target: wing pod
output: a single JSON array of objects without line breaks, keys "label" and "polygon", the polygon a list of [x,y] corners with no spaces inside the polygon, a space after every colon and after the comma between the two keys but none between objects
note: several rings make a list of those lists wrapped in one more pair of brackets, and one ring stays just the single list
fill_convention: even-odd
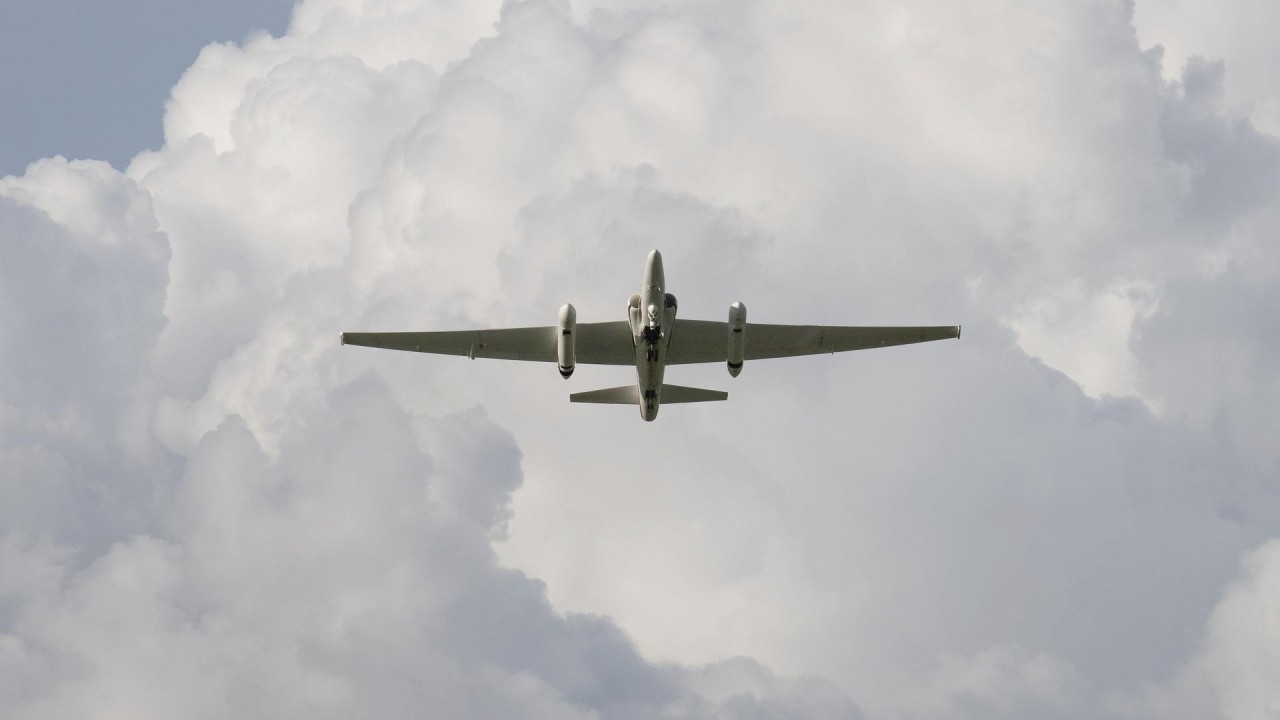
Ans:
[{"label": "wing pod", "polygon": [[729,374],[733,377],[737,377],[743,369],[745,350],[746,307],[740,302],[735,302],[730,306],[727,327],[727,365]]},{"label": "wing pod", "polygon": [[557,339],[556,343],[558,367],[560,373],[563,378],[568,379],[573,373],[576,365],[575,354],[576,310],[571,304],[565,304],[559,309],[557,328]]}]

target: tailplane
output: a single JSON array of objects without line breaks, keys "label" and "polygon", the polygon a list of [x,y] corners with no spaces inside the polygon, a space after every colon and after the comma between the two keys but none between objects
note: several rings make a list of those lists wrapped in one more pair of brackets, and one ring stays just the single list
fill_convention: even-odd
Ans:
[{"label": "tailplane", "polygon": [[[624,386],[571,394],[570,401],[580,403],[613,404],[627,404],[638,405],[640,401],[639,387],[635,385]],[[706,389],[664,384],[659,398],[663,404],[678,403],[688,403],[727,400],[727,392]]]},{"label": "tailplane", "polygon": [[639,388],[635,385],[624,386],[570,394],[570,402],[606,404],[639,404]]},{"label": "tailplane", "polygon": [[665,404],[678,403],[688,403],[727,400],[727,392],[706,389],[664,384],[660,396],[661,402]]}]

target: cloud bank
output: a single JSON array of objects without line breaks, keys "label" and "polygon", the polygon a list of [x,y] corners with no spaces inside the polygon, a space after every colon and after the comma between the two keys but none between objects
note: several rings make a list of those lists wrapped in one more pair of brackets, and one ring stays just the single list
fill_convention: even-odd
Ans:
[{"label": "cloud bank", "polygon": [[[48,159],[0,182],[0,330],[0,706],[8,717],[885,717],[1266,717],[1276,709],[1277,465],[1276,239],[1280,144],[1228,101],[1232,63],[1193,57],[1175,66],[1136,32],[1128,3],[987,3],[981,8],[835,3],[410,3],[304,0],[284,36],[207,47],[170,94],[163,147],[118,172],[101,162]],[[748,366],[724,406],[670,408],[651,426],[624,409],[569,407],[551,369],[338,348],[337,331],[548,324],[560,302],[573,301],[585,321],[620,318],[649,248],[661,247],[683,316],[716,318],[741,299],[759,322],[966,323],[961,342]],[[574,389],[627,382],[623,369],[581,368]],[[679,368],[673,381],[729,387],[722,368]]]}]

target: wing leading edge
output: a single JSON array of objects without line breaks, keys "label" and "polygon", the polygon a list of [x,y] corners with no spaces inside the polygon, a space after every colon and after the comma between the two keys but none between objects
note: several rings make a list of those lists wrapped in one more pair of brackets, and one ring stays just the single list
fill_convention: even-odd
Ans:
[{"label": "wing leading edge", "polygon": [[[841,352],[954,338],[960,337],[960,326],[914,326],[892,327],[784,325],[754,324],[748,323],[745,327],[745,360],[753,360]],[[667,356],[667,364],[688,364],[726,361],[728,327],[726,322],[676,319]]]}]

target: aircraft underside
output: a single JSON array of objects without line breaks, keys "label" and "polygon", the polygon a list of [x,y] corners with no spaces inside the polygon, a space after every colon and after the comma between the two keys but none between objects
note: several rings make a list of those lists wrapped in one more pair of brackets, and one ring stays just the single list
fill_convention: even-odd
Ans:
[{"label": "aircraft underside", "polygon": [[666,291],[661,253],[654,249],[647,258],[641,292],[630,297],[626,322],[577,323],[574,306],[562,305],[556,326],[465,331],[342,333],[343,344],[479,358],[555,362],[562,377],[570,378],[577,364],[634,365],[637,375],[637,384],[570,394],[571,403],[636,404],[646,422],[656,419],[660,405],[725,400],[728,392],[664,384],[666,365],[724,362],[731,377],[738,377],[746,360],[765,359],[840,352],[960,337],[960,326],[867,327],[748,324],[743,303],[731,304],[727,322],[677,319],[677,298]]}]

